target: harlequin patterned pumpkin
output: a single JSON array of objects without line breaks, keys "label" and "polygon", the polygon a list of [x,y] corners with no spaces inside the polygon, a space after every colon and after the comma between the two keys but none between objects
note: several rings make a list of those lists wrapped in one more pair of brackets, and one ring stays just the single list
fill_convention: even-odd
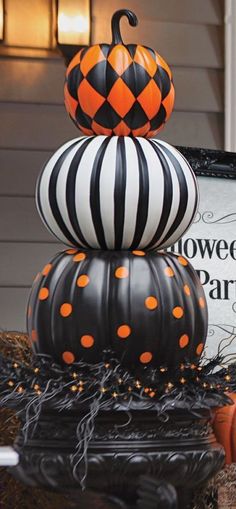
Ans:
[{"label": "harlequin patterned pumpkin", "polygon": [[236,463],[236,393],[229,393],[228,396],[233,400],[233,404],[218,409],[215,415],[213,426],[214,432],[216,436],[218,442],[224,447],[226,455],[225,460],[226,464]]},{"label": "harlequin patterned pumpkin", "polygon": [[64,243],[85,247],[107,249],[164,248],[174,243],[181,237],[192,221],[196,210],[198,199],[198,191],[195,177],[185,158],[173,147],[162,141],[139,138],[94,136],[74,139],[59,148],[45,166],[38,181],[36,196],[38,210],[47,227]]},{"label": "harlequin patterned pumpkin", "polygon": [[57,255],[37,276],[31,292],[28,308],[28,331],[35,352],[50,354],[57,361],[70,364],[75,361],[96,362],[102,360],[102,350],[111,348],[124,364],[131,366],[152,364],[156,366],[164,365],[175,366],[186,359],[196,362],[203,350],[207,328],[207,308],[203,290],[196,273],[185,258],[173,254],[138,251],[103,251],[70,249]]},{"label": "harlequin patterned pumpkin", "polygon": [[112,29],[113,39],[111,45],[105,44],[96,45],[83,49],[72,59],[67,70],[65,87],[64,92],[66,109],[77,126],[87,135],[93,134],[146,136],[150,137],[155,135],[164,125],[170,116],[174,105],[174,90],[170,68],[158,53],[150,48],[134,44],[124,45],[120,35],[119,24],[120,18],[124,15],[128,17],[131,26],[137,25],[137,19],[134,13],[125,9],[116,12],[112,19]]}]

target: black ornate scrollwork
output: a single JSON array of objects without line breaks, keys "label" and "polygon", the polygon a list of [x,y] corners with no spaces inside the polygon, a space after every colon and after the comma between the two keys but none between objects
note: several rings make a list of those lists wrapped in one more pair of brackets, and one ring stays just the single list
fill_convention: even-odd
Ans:
[{"label": "black ornate scrollwork", "polygon": [[126,429],[108,428],[104,428],[103,424],[101,427],[97,426],[93,436],[93,441],[100,440],[107,441],[120,439],[125,440],[125,439],[140,440],[158,440],[181,437],[184,438],[204,437],[209,435],[213,430],[209,422],[204,428],[200,423],[196,422],[190,426],[176,427],[169,423],[161,424],[152,429],[151,430],[149,425],[144,423],[141,428],[133,423]]},{"label": "black ornate scrollwork", "polygon": [[206,211],[202,213],[198,211],[193,222],[193,224],[199,223],[201,221],[206,224],[229,224],[235,222],[236,222],[236,213],[232,213],[215,218],[214,215],[215,214],[211,211]]},{"label": "black ornate scrollwork", "polygon": [[217,177],[221,178],[236,179],[236,157],[235,153],[218,150],[207,149],[203,148],[183,147],[176,147],[186,158],[197,176]]},{"label": "black ornate scrollwork", "polygon": [[214,218],[214,213],[211,211],[207,211],[203,213],[202,212],[201,217],[202,221],[206,224],[228,224],[236,221],[236,213],[232,213],[218,217],[219,218]]}]

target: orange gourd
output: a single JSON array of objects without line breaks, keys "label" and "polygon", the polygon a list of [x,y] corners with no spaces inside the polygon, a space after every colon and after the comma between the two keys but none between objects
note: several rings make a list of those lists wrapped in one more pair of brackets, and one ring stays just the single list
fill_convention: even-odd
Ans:
[{"label": "orange gourd", "polygon": [[226,455],[226,464],[230,464],[236,462],[236,393],[229,393],[228,395],[232,400],[234,404],[217,409],[214,420],[213,425],[214,432],[218,442],[223,445]]},{"label": "orange gourd", "polygon": [[125,135],[152,137],[162,128],[170,116],[173,108],[175,96],[171,70],[165,61],[157,52],[150,48],[136,44],[123,45],[119,27],[120,18],[125,15],[132,26],[137,26],[137,18],[133,12],[124,9],[116,12],[112,19],[112,32],[113,38],[111,44],[97,44],[87,48],[83,48],[72,60],[68,66],[64,91],[65,105],[68,113],[77,126],[86,134],[127,136]]}]

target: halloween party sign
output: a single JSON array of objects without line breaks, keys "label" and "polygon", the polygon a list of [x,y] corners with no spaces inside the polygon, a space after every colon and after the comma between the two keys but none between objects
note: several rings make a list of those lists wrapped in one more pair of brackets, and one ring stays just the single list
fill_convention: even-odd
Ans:
[{"label": "halloween party sign", "polygon": [[197,214],[192,225],[184,236],[170,249],[175,252],[187,257],[193,265],[199,276],[204,289],[208,305],[209,317],[208,333],[206,355],[210,357],[216,354],[220,342],[225,340],[226,352],[236,352],[236,341],[235,337],[236,331],[236,216],[235,201],[232,197],[232,192],[235,186],[235,180],[210,177],[198,177],[200,200]]}]

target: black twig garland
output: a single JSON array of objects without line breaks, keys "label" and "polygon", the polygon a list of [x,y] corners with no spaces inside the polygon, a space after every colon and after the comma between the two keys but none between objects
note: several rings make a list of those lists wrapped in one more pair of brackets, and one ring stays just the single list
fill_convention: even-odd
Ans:
[{"label": "black twig garland", "polygon": [[39,409],[42,404],[58,410],[70,410],[82,406],[89,406],[95,399],[104,404],[114,402],[127,405],[134,401],[151,401],[153,405],[163,410],[169,400],[182,402],[183,407],[191,402],[192,406],[197,407],[204,402],[209,407],[219,404],[221,400],[227,403],[228,399],[224,392],[236,392],[236,362],[223,368],[224,358],[219,352],[212,360],[203,359],[199,366],[188,361],[170,370],[164,366],[159,368],[145,367],[134,370],[127,370],[122,365],[113,355],[111,351],[103,351],[104,362],[96,364],[89,364],[82,361],[71,365],[60,366],[54,362],[52,358],[46,355],[33,355],[31,364],[13,360],[10,356],[0,355],[0,405],[16,409],[25,403],[27,412],[30,412],[31,405]]}]

